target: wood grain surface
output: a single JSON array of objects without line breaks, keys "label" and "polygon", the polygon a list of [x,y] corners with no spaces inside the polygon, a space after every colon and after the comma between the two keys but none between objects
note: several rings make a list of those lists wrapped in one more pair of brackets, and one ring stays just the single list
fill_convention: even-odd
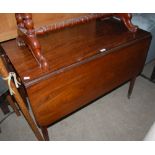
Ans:
[{"label": "wood grain surface", "polygon": [[[48,72],[44,72],[39,68],[30,52],[27,52],[28,49],[24,47],[20,48],[16,45],[15,40],[10,41],[2,44],[2,46],[19,75],[24,84],[27,88],[27,92],[31,102],[36,119],[39,125],[45,126],[68,114],[99,96],[109,91],[124,82],[132,78],[140,72],[145,61],[147,50],[149,46],[150,34],[144,31],[139,30],[134,34],[128,31],[124,25],[116,20],[100,20],[96,22],[94,21],[87,24],[77,26],[63,30],[50,33],[39,37],[40,42],[43,46],[44,55],[45,55],[50,65],[50,69]],[[30,79],[24,81],[24,77],[29,77]],[[106,50],[105,52],[101,52],[102,48]]]},{"label": "wood grain surface", "polygon": [[[39,67],[33,56],[27,47],[18,47],[15,40],[10,41],[8,42],[2,43],[2,46],[6,52],[10,59],[13,65],[16,69],[21,77],[21,81],[22,80],[26,87],[39,80],[43,79],[47,75],[65,67],[65,66],[69,66],[74,63],[76,63],[99,53],[101,49],[105,48],[107,53],[112,49],[124,45],[129,44],[140,39],[149,35],[149,34],[145,32],[140,30],[133,34],[133,33],[129,32],[127,28],[123,24],[116,20],[106,20],[102,21],[98,20],[97,22],[95,21],[82,25],[78,25],[74,27],[49,33],[44,35],[38,36],[38,38],[42,46],[42,50],[44,55],[48,62],[49,66],[49,70],[45,72]],[[29,79],[24,80],[24,77],[29,77]]]},{"label": "wood grain surface", "polygon": [[145,31],[138,29],[137,32],[133,33],[128,30],[123,23],[114,19],[101,20],[93,21],[89,23],[51,32],[38,37],[39,40],[42,45],[43,53],[49,64],[49,71],[43,71],[38,65],[27,47],[18,47],[15,40],[9,41],[2,44],[4,50],[11,63],[14,67],[22,82],[26,89],[35,118],[38,125],[42,130],[44,134],[44,138],[48,140],[48,136],[47,127],[53,123],[84,106],[101,96],[105,94],[124,83],[130,80],[132,81],[129,92],[130,97],[133,87],[135,78],[141,72],[144,65],[151,39],[151,34]]}]

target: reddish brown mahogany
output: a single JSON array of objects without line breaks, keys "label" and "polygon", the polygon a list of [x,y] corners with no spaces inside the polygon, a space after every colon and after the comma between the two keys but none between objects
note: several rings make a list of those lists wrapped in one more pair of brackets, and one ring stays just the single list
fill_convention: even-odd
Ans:
[{"label": "reddish brown mahogany", "polygon": [[45,34],[45,33],[61,29],[67,27],[73,26],[79,24],[85,23],[96,19],[103,18],[111,17],[115,16],[121,19],[124,23],[127,28],[132,32],[136,32],[137,29],[138,28],[131,24],[131,14],[123,13],[102,13],[92,14],[84,16],[82,16],[78,18],[68,19],[70,20],[59,22],[61,23],[56,23],[52,25],[47,26],[43,26],[35,30],[32,18],[32,14],[28,13],[17,13],[16,15],[15,13],[16,21],[17,21],[18,35],[17,42],[19,46],[25,45],[26,44],[28,46],[34,57],[42,69],[47,70],[48,70],[48,64],[43,54],[42,55],[42,51],[40,43],[38,40],[36,35],[39,34]]},{"label": "reddish brown mahogany", "polygon": [[[84,24],[80,24],[73,27],[69,27],[64,29],[50,32],[43,35],[38,35],[37,38],[42,47],[42,50],[44,57],[48,63],[48,70],[43,70],[38,65],[27,47],[18,47],[15,40],[7,41],[9,42],[2,43],[2,47],[8,58],[18,74],[27,92],[30,102],[36,121],[43,131],[45,139],[48,139],[48,133],[46,129],[48,126],[80,108],[129,80],[132,80],[129,92],[129,96],[130,96],[136,76],[141,72],[144,65],[151,38],[151,34],[139,29],[134,33],[130,32],[121,22],[115,19],[105,19],[103,20],[94,20]],[[29,33],[33,33],[31,26],[26,26],[30,28]],[[18,19],[18,22],[22,28],[23,25]]]}]

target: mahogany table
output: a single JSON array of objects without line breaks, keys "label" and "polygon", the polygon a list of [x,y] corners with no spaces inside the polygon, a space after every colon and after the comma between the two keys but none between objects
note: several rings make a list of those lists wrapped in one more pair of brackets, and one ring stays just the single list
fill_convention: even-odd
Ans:
[{"label": "mahogany table", "polygon": [[24,93],[23,97],[28,96],[35,119],[38,125],[42,130],[45,139],[49,140],[47,129],[47,127],[51,125],[66,116],[74,112],[78,109],[86,105],[124,83],[130,81],[128,97],[130,97],[133,87],[136,78],[142,70],[144,65],[151,39],[151,34],[145,31],[139,29],[134,33],[129,31],[119,20],[109,18],[102,20],[94,20],[87,23],[78,25],[60,30],[58,30],[42,35],[38,35],[38,39],[42,46],[42,52],[48,63],[48,69],[44,70],[40,67],[27,47],[18,47],[15,40],[11,40],[1,44],[1,51],[5,56],[7,64],[11,65],[13,69],[22,83],[22,88]]}]

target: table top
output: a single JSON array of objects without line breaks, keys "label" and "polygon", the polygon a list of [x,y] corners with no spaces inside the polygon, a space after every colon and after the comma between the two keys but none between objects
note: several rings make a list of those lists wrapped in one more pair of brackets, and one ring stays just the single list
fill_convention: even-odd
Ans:
[{"label": "table top", "polygon": [[73,27],[67,28],[53,32],[48,33],[44,35],[39,35],[37,36],[41,44],[42,48],[42,52],[44,56],[47,60],[49,66],[49,70],[43,71],[39,66],[36,61],[27,47],[18,47],[16,41],[17,40],[12,40],[5,42],[1,44],[6,53],[14,67],[19,75],[25,86],[29,86],[34,81],[43,79],[50,74],[55,74],[62,71],[68,67],[85,61],[97,55],[101,55],[108,54],[110,51],[120,47],[129,45],[138,40],[150,36],[150,33],[139,29],[136,33],[132,33],[125,27],[123,23],[115,19],[105,19],[103,20],[96,20],[85,24],[77,25]]}]

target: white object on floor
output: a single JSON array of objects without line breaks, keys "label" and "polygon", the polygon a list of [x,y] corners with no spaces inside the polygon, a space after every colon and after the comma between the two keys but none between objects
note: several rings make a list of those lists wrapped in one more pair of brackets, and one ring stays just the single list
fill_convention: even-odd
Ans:
[{"label": "white object on floor", "polygon": [[155,141],[155,121],[153,124],[146,135],[144,139],[144,141]]}]

